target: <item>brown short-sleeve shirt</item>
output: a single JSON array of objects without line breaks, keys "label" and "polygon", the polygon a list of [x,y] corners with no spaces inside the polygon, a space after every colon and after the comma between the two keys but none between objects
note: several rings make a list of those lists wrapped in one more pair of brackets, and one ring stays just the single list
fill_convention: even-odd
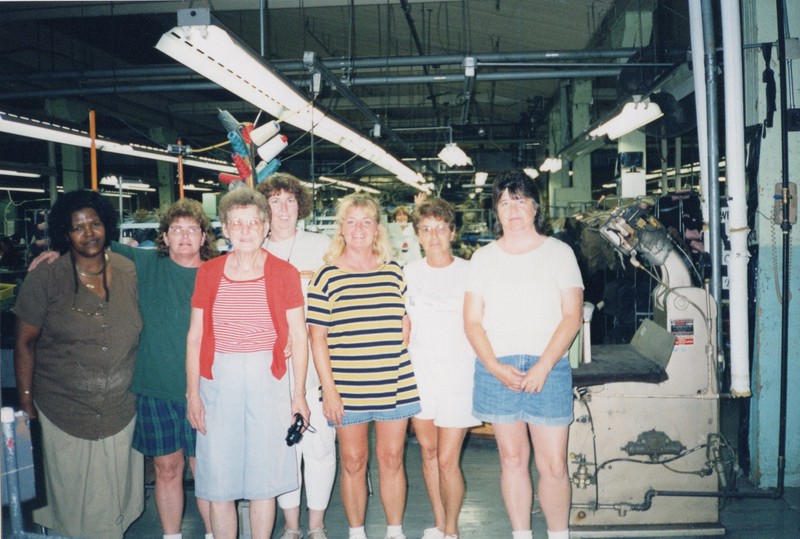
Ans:
[{"label": "brown short-sleeve shirt", "polygon": [[129,423],[135,414],[135,395],[129,391],[133,374],[139,334],[143,327],[138,306],[136,274],[133,264],[122,256],[112,253],[109,260],[113,274],[110,286],[110,299],[108,303],[80,284],[76,293],[70,256],[64,255],[50,265],[43,264],[27,276],[19,291],[14,313],[27,323],[42,330],[36,345],[33,386],[35,405],[58,427],[72,436],[85,439],[101,439],[117,433]]}]

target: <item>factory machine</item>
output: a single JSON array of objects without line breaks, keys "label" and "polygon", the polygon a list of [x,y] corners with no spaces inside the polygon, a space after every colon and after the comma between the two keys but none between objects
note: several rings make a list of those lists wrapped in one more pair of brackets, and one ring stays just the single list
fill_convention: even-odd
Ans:
[{"label": "factory machine", "polygon": [[664,228],[641,203],[615,210],[600,228],[600,234],[636,267],[644,261],[661,273],[653,293],[654,315],[640,326],[630,344],[595,346],[574,371],[574,417],[569,440],[569,471],[573,485],[570,525],[571,537],[627,537],[725,534],[718,520],[718,491],[725,486],[726,468],[732,461],[730,448],[719,433],[719,404],[716,339],[717,305],[706,289],[693,286],[688,268]]}]

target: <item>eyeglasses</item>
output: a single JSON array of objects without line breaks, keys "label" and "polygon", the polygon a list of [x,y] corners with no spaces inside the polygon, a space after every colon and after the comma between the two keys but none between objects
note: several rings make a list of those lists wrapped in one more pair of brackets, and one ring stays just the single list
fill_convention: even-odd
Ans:
[{"label": "eyeglasses", "polygon": [[191,236],[195,236],[199,235],[202,231],[200,227],[194,226],[180,227],[182,226],[171,226],[168,230],[168,234],[174,236],[181,236],[185,234]]},{"label": "eyeglasses", "polygon": [[449,234],[451,231],[449,226],[444,224],[432,226],[425,226],[419,227],[419,231],[420,235],[431,235],[429,234],[444,235]]},{"label": "eyeglasses", "polygon": [[227,227],[232,231],[238,232],[245,228],[249,230],[255,230],[259,228],[264,226],[264,221],[259,219],[251,219],[247,221],[235,220],[227,222]]}]

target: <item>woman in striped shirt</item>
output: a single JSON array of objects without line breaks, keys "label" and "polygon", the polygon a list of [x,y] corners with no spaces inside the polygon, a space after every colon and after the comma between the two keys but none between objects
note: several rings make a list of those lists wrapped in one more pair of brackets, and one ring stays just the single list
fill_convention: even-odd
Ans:
[{"label": "woman in striped shirt", "polygon": [[[230,253],[204,263],[197,272],[187,344],[187,416],[197,432],[196,496],[210,501],[210,520],[215,539],[234,539],[237,535],[237,515],[234,503],[238,499],[250,499],[250,521],[252,538],[270,538],[275,516],[275,496],[298,488],[295,450],[283,441],[294,414],[300,413],[307,424],[310,413],[304,396],[308,353],[307,335],[304,320],[304,300],[298,271],[288,263],[267,253],[262,247],[266,234],[269,212],[267,200],[262,194],[247,188],[239,188],[224,195],[218,208],[224,234],[234,247]],[[294,388],[290,388],[287,372],[287,341],[294,374]]]},{"label": "woman in striped shirt", "polygon": [[398,263],[390,262],[391,250],[384,226],[380,222],[380,205],[368,195],[357,193],[341,199],[337,209],[337,229],[325,258],[326,264],[318,270],[309,288],[307,317],[315,365],[320,378],[324,415],[337,429],[342,467],[341,488],[351,539],[366,539],[364,528],[367,495],[366,468],[369,454],[368,435],[369,424],[374,422],[381,498],[387,521],[387,539],[404,539],[402,524],[406,492],[403,456],[408,419],[420,411],[419,398],[413,371],[406,347],[409,325],[405,309],[406,283]]}]

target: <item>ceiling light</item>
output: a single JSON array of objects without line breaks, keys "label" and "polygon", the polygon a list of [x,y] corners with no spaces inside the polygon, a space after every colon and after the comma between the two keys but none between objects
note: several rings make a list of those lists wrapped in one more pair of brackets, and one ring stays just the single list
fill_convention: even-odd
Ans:
[{"label": "ceiling light", "polygon": [[405,183],[421,190],[418,174],[395,158],[382,148],[339,121],[333,119],[327,111],[318,107],[293,84],[253,51],[221,27],[212,23],[210,12],[204,8],[178,10],[179,25],[163,34],[156,48],[246,101],[276,118],[280,122],[284,122],[336,144],[392,173]]},{"label": "ceiling light", "polygon": [[472,165],[472,161],[465,153],[462,149],[458,147],[456,143],[450,142],[438,153],[438,157],[449,167],[461,167],[469,165]]},{"label": "ceiling light", "polygon": [[658,104],[647,100],[636,101],[625,104],[620,112],[608,120],[604,122],[597,128],[589,132],[590,136],[595,138],[605,136],[611,140],[615,140],[642,127],[663,116],[663,113]]},{"label": "ceiling light", "polygon": [[[90,148],[92,140],[89,133],[79,130],[12,114],[0,111],[0,132],[5,132],[10,134],[79,147]],[[158,148],[135,144],[124,144],[100,137],[96,137],[95,144],[97,150],[101,151],[153,160],[177,163],[178,157],[170,154],[165,150]],[[236,172],[235,167],[231,166],[220,160],[197,157],[183,159],[183,165],[225,172]]]},{"label": "ceiling light", "polygon": [[474,178],[474,182],[476,186],[482,186],[486,184],[488,177],[488,173],[486,172],[476,172]]},{"label": "ceiling light", "polygon": [[184,190],[190,191],[205,192],[210,192],[213,190],[207,187],[201,187],[197,185],[193,184],[185,184],[184,186]]},{"label": "ceiling light", "polygon": [[525,167],[523,170],[524,173],[532,179],[536,179],[539,175],[539,171],[535,168],[533,167]]},{"label": "ceiling light", "polygon": [[357,184],[343,180],[336,179],[325,176],[320,176],[318,179],[329,183],[353,189],[357,192],[361,191],[372,194],[380,194],[379,190],[368,186],[362,185]]},{"label": "ceiling light", "polygon": [[0,175],[9,176],[29,178],[40,178],[42,174],[35,173],[23,172],[15,170],[0,169]]},{"label": "ceiling light", "polygon": [[121,189],[133,190],[138,191],[155,192],[156,190],[148,184],[137,180],[125,180],[121,177],[113,176],[105,176],[99,181],[100,185],[117,187]]},{"label": "ceiling light", "polygon": [[539,172],[549,172],[554,173],[560,171],[562,167],[562,161],[560,158],[548,157],[542,162],[539,168]]},{"label": "ceiling light", "polygon": [[0,190],[5,191],[27,192],[30,193],[45,193],[44,189],[38,188],[14,187],[0,187]]}]

